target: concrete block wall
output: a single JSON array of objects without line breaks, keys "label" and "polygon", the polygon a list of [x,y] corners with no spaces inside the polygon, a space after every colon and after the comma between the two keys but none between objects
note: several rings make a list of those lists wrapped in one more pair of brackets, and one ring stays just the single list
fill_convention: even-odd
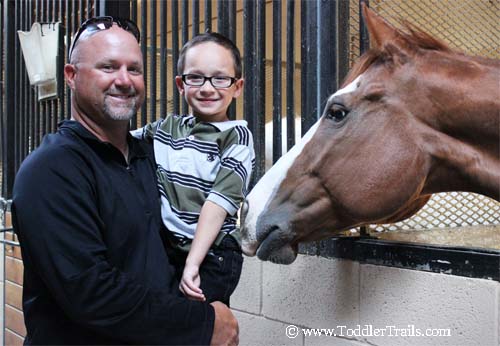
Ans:
[{"label": "concrete block wall", "polygon": [[[254,258],[245,258],[243,273],[239,286],[231,299],[231,306],[240,323],[240,346],[275,345],[327,346],[332,345],[350,346],[431,345],[463,345],[500,346],[500,283],[495,281],[365,264],[351,261],[300,255],[296,261],[288,266],[262,262]],[[418,333],[442,334],[439,336],[417,336]],[[324,332],[338,335],[325,337]],[[326,329],[320,337],[318,329]],[[316,337],[313,331],[308,329],[316,329]]]}]

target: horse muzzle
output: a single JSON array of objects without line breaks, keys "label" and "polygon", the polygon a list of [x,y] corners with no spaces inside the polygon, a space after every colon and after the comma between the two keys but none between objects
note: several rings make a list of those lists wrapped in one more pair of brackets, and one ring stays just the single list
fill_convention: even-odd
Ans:
[{"label": "horse muzzle", "polygon": [[259,259],[279,264],[290,264],[297,258],[298,247],[297,243],[293,243],[294,239],[293,231],[292,233],[288,224],[282,224],[279,222],[272,222],[280,219],[279,217],[279,213],[271,213],[262,215],[257,222],[257,234],[256,232],[258,247],[256,253]]}]

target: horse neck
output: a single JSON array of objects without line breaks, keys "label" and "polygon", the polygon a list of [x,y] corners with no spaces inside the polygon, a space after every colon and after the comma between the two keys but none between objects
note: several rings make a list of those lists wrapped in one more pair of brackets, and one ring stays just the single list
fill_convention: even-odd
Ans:
[{"label": "horse neck", "polygon": [[[439,57],[439,61],[443,63],[443,67],[434,61],[427,67],[431,73],[424,74],[428,90],[429,102],[422,103],[425,110],[421,109],[421,114],[428,118],[431,113],[433,127],[445,132],[454,137],[462,138],[467,141],[472,135],[475,145],[481,145],[489,146],[489,142],[493,141],[498,144],[500,128],[500,101],[498,97],[500,77],[500,61],[470,57],[454,53],[442,53],[446,58]],[[483,137],[478,141],[478,136]]]},{"label": "horse neck", "polygon": [[419,116],[426,129],[422,133],[422,141],[430,154],[440,162],[433,168],[434,174],[429,179],[429,192],[433,192],[434,187],[439,186],[436,190],[445,186],[445,191],[468,191],[480,193],[500,200],[500,162],[499,158],[500,144],[500,102],[497,97],[500,78],[500,63],[496,61],[458,56],[451,65],[449,59],[444,66],[434,63],[431,71],[425,75],[429,102],[421,101],[420,110],[424,116]]}]

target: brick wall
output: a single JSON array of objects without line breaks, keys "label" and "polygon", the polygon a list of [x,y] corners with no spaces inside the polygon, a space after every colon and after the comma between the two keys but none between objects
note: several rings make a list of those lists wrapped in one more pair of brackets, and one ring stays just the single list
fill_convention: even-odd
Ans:
[{"label": "brick wall", "polygon": [[[22,309],[22,295],[23,273],[23,266],[20,248],[18,246],[6,245],[4,254],[5,266],[5,289],[4,302],[5,320],[4,329],[5,345],[22,345],[26,332]],[[16,236],[11,232],[5,234],[5,240],[18,241]],[[11,224],[10,214],[6,214],[6,226],[10,228]]]}]

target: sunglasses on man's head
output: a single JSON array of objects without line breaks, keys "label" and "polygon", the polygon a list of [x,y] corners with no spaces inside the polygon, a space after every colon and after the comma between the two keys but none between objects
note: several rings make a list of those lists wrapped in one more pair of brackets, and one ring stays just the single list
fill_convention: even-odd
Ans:
[{"label": "sunglasses on man's head", "polygon": [[140,32],[136,24],[132,21],[128,19],[112,17],[110,16],[102,16],[100,17],[94,17],[87,20],[83,23],[78,30],[72,45],[69,56],[71,59],[71,55],[76,43],[83,32],[86,31],[90,32],[110,29],[113,25],[115,23],[121,28],[130,33],[136,38],[138,43],[140,42]]}]

